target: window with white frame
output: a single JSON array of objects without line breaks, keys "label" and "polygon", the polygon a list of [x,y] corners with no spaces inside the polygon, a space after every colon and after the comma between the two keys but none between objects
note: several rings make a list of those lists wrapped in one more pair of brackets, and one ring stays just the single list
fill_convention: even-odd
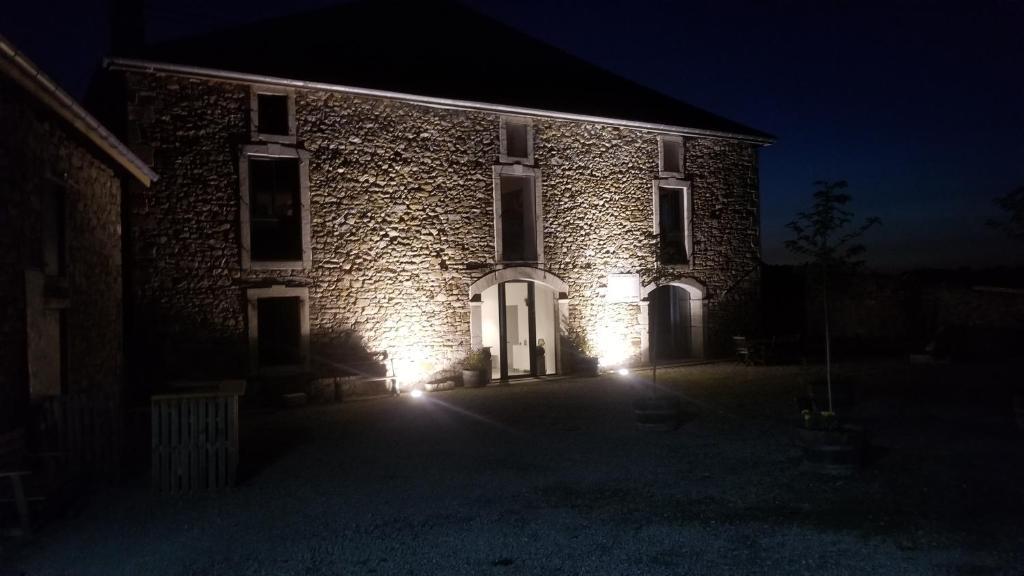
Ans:
[{"label": "window with white frame", "polygon": [[533,147],[533,128],[531,120],[527,118],[502,117],[500,121],[500,159],[502,163],[511,163],[532,164],[534,160]]},{"label": "window with white frame", "polygon": [[287,143],[294,143],[296,138],[295,97],[294,91],[290,89],[271,87],[252,87],[250,95],[250,126],[251,136],[254,141],[269,141]]},{"label": "window with white frame", "polygon": [[311,266],[308,167],[308,152],[274,144],[245,146],[240,160],[239,173],[241,198],[240,211],[242,254],[242,267],[268,269],[306,269]]},{"label": "window with white frame", "polygon": [[653,182],[653,193],[654,233],[658,239],[658,258],[663,265],[685,265],[692,264],[692,217],[690,187],[688,182],[675,179],[663,179]]},{"label": "window with white frame", "polygon": [[543,233],[540,174],[538,170],[519,165],[503,166],[494,166],[493,174],[496,262],[543,262]]},{"label": "window with white frame", "polygon": [[659,146],[659,175],[663,177],[682,177],[684,173],[684,144],[681,136],[663,135],[658,136]]}]

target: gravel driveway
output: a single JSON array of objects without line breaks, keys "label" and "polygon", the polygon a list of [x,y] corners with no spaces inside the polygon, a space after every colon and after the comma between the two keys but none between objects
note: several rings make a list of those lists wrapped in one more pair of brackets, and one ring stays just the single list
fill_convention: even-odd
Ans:
[{"label": "gravel driveway", "polygon": [[526,383],[505,387],[435,393],[418,400],[405,396],[270,413],[243,413],[243,483],[227,494],[194,498],[151,497],[141,479],[121,492],[97,495],[80,511],[47,527],[17,554],[7,554],[0,573],[41,575],[286,574],[816,574],[1024,574],[1024,442],[1008,418],[988,405],[958,401],[956,389],[939,395],[907,384],[906,367],[876,362],[842,367],[864,390],[856,412],[875,434],[875,459],[865,471],[848,478],[819,476],[802,469],[799,451],[792,444],[794,397],[803,387],[808,369],[714,364],[659,371],[659,381],[683,394],[693,418],[675,433],[638,432],[633,427],[630,401],[648,374]]}]

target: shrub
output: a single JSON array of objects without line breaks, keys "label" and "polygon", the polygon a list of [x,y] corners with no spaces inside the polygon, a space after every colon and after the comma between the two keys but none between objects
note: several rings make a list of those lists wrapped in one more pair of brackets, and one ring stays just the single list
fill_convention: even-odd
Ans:
[{"label": "shrub", "polygon": [[473,371],[483,371],[491,369],[490,363],[491,359],[490,355],[481,349],[471,351],[467,356],[463,363],[463,369]]}]

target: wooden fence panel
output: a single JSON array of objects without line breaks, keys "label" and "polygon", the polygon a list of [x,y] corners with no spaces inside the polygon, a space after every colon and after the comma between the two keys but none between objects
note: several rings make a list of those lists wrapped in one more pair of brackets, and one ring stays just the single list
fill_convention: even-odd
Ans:
[{"label": "wooden fence panel", "polygon": [[152,449],[151,472],[153,489],[162,493],[175,494],[217,490],[234,485],[238,460],[238,398],[236,394],[210,392],[208,393],[163,395],[152,397]]}]

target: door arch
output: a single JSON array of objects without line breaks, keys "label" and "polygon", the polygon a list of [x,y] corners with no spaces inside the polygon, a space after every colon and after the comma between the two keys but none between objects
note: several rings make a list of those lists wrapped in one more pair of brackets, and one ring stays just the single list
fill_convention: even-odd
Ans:
[{"label": "door arch", "polygon": [[471,344],[473,348],[491,347],[493,376],[500,378],[529,375],[542,376],[561,372],[561,328],[568,319],[568,286],[560,278],[540,269],[528,267],[510,267],[491,272],[476,280],[470,287]]},{"label": "door arch", "polygon": [[[659,284],[651,284],[643,287],[638,319],[641,330],[641,347],[643,356],[649,363],[657,356],[659,360],[668,360],[673,355],[678,359],[687,358],[698,359],[704,357],[705,323],[705,287],[694,279],[681,279],[676,281]],[[655,337],[655,347],[659,350],[652,350],[650,339],[652,332],[661,335],[661,339]]]}]

